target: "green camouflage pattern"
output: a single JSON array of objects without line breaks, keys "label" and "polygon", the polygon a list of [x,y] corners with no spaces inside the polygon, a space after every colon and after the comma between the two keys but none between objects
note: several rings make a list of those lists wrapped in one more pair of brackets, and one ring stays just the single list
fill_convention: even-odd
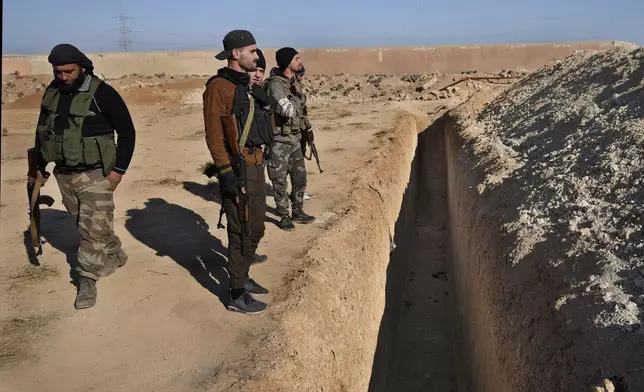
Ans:
[{"label": "green camouflage pattern", "polygon": [[55,176],[62,195],[63,203],[76,222],[80,236],[80,244],[77,257],[78,265],[76,269],[79,275],[97,280],[102,276],[106,276],[127,262],[127,256],[123,250],[120,239],[116,236],[113,230],[114,213],[115,205],[113,197],[114,191],[110,182],[103,174],[101,168],[92,171],[69,174],[62,174],[54,171]]},{"label": "green camouflage pattern", "polygon": [[299,97],[293,94],[291,80],[280,74],[268,78],[265,82],[265,87],[268,95],[272,97],[278,103],[274,107],[274,134],[284,136],[299,133],[302,128],[306,125],[302,123],[304,107],[306,103],[306,96]]},{"label": "green camouflage pattern", "polygon": [[[275,204],[276,202],[277,212],[280,217],[289,216],[289,199],[292,206],[292,210],[293,214],[301,214],[303,209],[304,195],[307,183],[307,175],[304,158],[301,148],[300,140],[301,134],[292,134],[287,137],[285,136],[276,137],[276,140],[271,149],[270,155],[266,163],[268,175],[273,185]],[[289,175],[291,182],[292,190],[289,198],[287,191]]]}]

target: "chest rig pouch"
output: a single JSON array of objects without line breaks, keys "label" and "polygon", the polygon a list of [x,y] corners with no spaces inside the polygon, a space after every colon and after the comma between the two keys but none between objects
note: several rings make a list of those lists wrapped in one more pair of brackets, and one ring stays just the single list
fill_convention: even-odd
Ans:
[{"label": "chest rig pouch", "polygon": [[[245,86],[237,85],[235,91],[232,112],[236,116],[238,123],[238,128],[240,133],[239,140],[243,142],[242,149],[249,141],[252,146],[268,145],[272,144],[273,139],[271,122],[267,111],[261,108],[261,105],[250,96],[248,90]],[[243,133],[246,128],[248,128],[245,136]],[[253,105],[253,109],[251,111],[251,105]],[[247,125],[247,120],[251,121]]]},{"label": "chest rig pouch", "polygon": [[[292,118],[285,117],[273,111],[273,131],[275,135],[281,135],[285,136],[299,133],[302,128],[302,108],[298,105],[294,105],[294,114]],[[290,83],[285,77],[274,76],[267,81],[266,85],[266,89],[268,93],[268,87],[273,83],[279,83],[286,92],[288,100],[291,100],[293,96]]]},{"label": "chest rig pouch", "polygon": [[60,95],[60,89],[53,87],[48,88],[42,99],[41,108],[45,114],[44,119],[37,127],[41,157],[46,163],[53,162],[70,167],[81,165],[89,166],[98,164],[102,165],[104,175],[109,174],[116,162],[116,146],[113,130],[101,135],[87,137],[83,136],[82,129],[84,120],[88,116],[91,103],[94,99],[94,95],[97,89],[102,82],[99,78],[88,75],[86,81],[73,98],[69,109],[68,126],[60,132],[55,132],[55,123]]}]

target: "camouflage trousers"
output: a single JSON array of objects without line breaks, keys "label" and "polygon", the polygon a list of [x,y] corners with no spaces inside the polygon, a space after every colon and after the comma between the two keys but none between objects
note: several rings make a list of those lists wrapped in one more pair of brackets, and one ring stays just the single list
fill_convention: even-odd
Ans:
[{"label": "camouflage trousers", "polygon": [[268,175],[272,183],[278,216],[290,216],[289,211],[289,196],[287,192],[288,180],[290,176],[292,190],[290,196],[290,201],[292,205],[292,213],[297,214],[302,213],[304,196],[307,183],[307,175],[304,157],[301,148],[299,140],[294,143],[277,141],[273,144],[270,155],[266,164]]},{"label": "camouflage trousers", "polygon": [[77,257],[78,265],[76,269],[79,275],[96,280],[126,263],[128,257],[122,249],[120,240],[113,231],[114,209],[113,191],[110,181],[103,175],[102,168],[86,172],[65,174],[54,171],[55,176],[62,195],[63,203],[76,222],[80,236],[80,244]]}]

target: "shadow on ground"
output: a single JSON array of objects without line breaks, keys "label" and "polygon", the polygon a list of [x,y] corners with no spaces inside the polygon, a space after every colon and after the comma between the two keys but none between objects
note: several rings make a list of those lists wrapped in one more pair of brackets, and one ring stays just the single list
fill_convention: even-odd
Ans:
[{"label": "shadow on ground", "polygon": [[41,207],[40,211],[41,231],[41,237],[44,241],[43,246],[43,254],[37,257],[31,243],[31,234],[28,226],[24,233],[24,244],[29,262],[34,265],[44,264],[47,262],[48,248],[50,246],[66,255],[66,260],[70,267],[69,275],[72,283],[76,284],[78,277],[76,270],[77,262],[77,253],[80,239],[79,238],[78,230],[72,217],[67,211]]},{"label": "shadow on ground", "polygon": [[219,194],[219,184],[215,182],[208,184],[202,184],[190,181],[184,181],[183,184],[183,188],[194,195],[199,197],[207,201],[211,201],[221,205],[221,200],[214,196]]},{"label": "shadow on ground", "polygon": [[[207,201],[211,201],[221,206],[221,200],[217,197],[213,196],[219,193],[219,187],[218,183],[202,184],[190,181],[183,182],[183,189]],[[266,223],[271,223],[278,227],[279,221],[274,218],[279,217],[275,208],[267,205],[267,209]],[[273,197],[273,187],[268,183],[266,183],[267,198],[269,197]],[[274,217],[270,216],[267,214],[272,214]]]},{"label": "shadow on ground", "polygon": [[141,209],[131,209],[127,211],[127,219],[124,225],[134,238],[156,251],[156,256],[167,256],[187,270],[203,287],[218,297],[223,304],[227,304],[228,290],[228,276],[225,266],[227,262],[225,255],[227,251],[220,241],[209,232],[209,226],[203,217],[191,210],[176,204],[169,203],[165,200],[160,198],[151,198],[145,202],[145,207]]}]

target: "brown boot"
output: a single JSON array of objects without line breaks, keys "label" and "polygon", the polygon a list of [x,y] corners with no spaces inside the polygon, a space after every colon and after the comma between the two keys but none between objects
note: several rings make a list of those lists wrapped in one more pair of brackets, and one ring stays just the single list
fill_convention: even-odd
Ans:
[{"label": "brown boot", "polygon": [[82,276],[79,282],[79,286],[77,296],[75,301],[75,305],[76,309],[85,309],[93,307],[96,303],[97,293],[96,285],[96,281],[90,278]]}]

